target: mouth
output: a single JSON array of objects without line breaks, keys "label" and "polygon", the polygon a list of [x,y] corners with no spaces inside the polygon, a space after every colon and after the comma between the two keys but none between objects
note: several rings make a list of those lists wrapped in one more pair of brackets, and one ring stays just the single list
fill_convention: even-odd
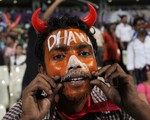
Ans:
[{"label": "mouth", "polygon": [[87,79],[90,79],[91,77],[91,75],[89,74],[85,74],[84,72],[80,71],[72,71],[70,72],[61,79],[62,84],[64,82],[80,81],[85,80]]}]

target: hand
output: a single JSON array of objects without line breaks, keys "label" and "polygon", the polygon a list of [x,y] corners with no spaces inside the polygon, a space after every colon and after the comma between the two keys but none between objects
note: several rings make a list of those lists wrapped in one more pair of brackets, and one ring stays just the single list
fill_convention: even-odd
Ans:
[{"label": "hand", "polygon": [[[94,80],[91,81],[91,84],[93,84],[99,87],[110,100],[120,107],[125,110],[130,109],[130,107],[137,101],[135,101],[138,96],[136,89],[133,82],[133,78],[129,75],[125,73],[121,67],[117,64],[112,64],[114,65],[108,65],[95,72],[93,72],[93,75],[97,77],[101,77],[104,76],[105,83],[98,79]],[[107,82],[108,84],[109,82],[110,86],[106,85]]]},{"label": "hand", "polygon": [[[51,104],[53,99],[58,92],[59,90],[62,86],[62,84],[60,84],[56,85],[54,81],[46,75],[42,74],[39,73],[33,81],[27,86],[23,92],[22,103],[22,111],[23,111],[22,115],[22,119],[26,119],[30,120],[32,119],[36,120],[40,120],[45,117],[48,113],[50,109]],[[39,90],[40,90],[44,91],[47,95],[46,97],[42,99],[38,99],[36,95]]]}]

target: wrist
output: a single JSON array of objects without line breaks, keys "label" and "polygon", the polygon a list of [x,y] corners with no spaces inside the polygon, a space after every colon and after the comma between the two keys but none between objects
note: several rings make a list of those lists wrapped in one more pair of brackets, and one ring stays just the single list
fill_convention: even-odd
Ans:
[{"label": "wrist", "polygon": [[133,102],[126,107],[125,110],[125,111],[131,115],[131,116],[137,120],[143,120],[141,119],[148,120],[149,120],[149,116],[148,118],[150,112],[150,108],[145,102],[138,98],[137,99],[135,98],[134,102]]}]

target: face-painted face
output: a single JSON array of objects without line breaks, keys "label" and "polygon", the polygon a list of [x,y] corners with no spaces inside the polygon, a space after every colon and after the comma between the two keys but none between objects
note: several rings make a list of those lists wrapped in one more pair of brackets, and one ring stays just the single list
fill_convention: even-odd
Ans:
[{"label": "face-painted face", "polygon": [[82,31],[78,29],[75,29],[71,28],[69,29],[60,29],[53,32],[49,35],[44,44],[45,46],[45,60],[46,70],[47,74],[51,77],[56,75],[61,77],[60,83],[61,82],[62,82],[64,86],[62,92],[62,94],[68,98],[69,99],[77,99],[82,97],[88,93],[89,93],[90,87],[89,81],[91,78],[91,72],[97,70],[97,65],[93,51],[93,48],[91,43],[87,35]]}]

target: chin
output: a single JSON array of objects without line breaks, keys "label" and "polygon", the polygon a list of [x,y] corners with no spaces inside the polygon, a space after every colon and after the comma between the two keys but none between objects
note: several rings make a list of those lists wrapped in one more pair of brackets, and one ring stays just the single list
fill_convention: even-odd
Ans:
[{"label": "chin", "polygon": [[73,102],[77,102],[81,101],[89,95],[91,91],[91,89],[90,85],[89,80],[85,80],[84,84],[80,86],[76,87],[72,86],[68,81],[68,83],[64,83],[64,86],[62,92],[62,96],[64,96],[68,101]]}]

